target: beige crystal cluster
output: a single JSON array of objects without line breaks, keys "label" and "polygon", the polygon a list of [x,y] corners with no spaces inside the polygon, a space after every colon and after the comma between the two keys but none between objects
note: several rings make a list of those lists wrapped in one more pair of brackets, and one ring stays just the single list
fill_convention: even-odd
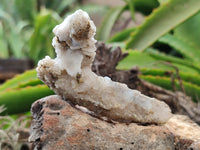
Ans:
[{"label": "beige crystal cluster", "polygon": [[96,47],[95,46],[96,41],[94,37],[96,30],[94,23],[90,19],[87,13],[81,10],[77,10],[75,13],[69,16],[60,24],[53,29],[54,36],[52,44],[55,49],[57,56],[55,59],[51,59],[48,55],[43,60],[39,61],[37,69],[38,77],[53,90],[65,100],[74,106],[77,105],[81,108],[87,108],[89,112],[96,116],[103,118],[106,118],[111,121],[128,122],[137,122],[143,124],[149,123],[162,124],[168,121],[168,120],[172,115],[168,105],[154,98],[147,97],[139,92],[140,91],[130,89],[124,84],[112,81],[109,77],[104,77],[98,76],[94,73],[91,70],[92,61],[94,60]]}]

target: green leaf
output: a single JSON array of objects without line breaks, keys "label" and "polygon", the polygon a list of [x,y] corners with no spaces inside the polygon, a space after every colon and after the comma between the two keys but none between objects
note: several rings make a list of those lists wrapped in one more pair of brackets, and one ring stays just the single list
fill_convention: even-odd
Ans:
[{"label": "green leaf", "polygon": [[125,6],[121,7],[118,7],[112,8],[109,10],[108,11],[105,16],[101,25],[97,32],[97,40],[103,41],[107,41],[110,35],[112,29],[115,23],[119,17],[121,13],[125,10]]},{"label": "green leaf", "polygon": [[15,5],[14,4],[14,0],[0,0],[0,12],[1,10],[6,12],[8,14],[14,17],[15,17],[15,13],[16,14],[14,9],[13,9]]},{"label": "green leaf", "polygon": [[44,9],[36,16],[35,22],[34,31],[32,35],[31,36],[29,43],[30,49],[29,53],[29,57],[33,59],[36,65],[38,61],[43,58],[47,55],[51,56],[49,57],[54,57],[54,51],[52,45],[51,46],[53,35],[52,30],[60,21],[60,17],[54,12]]},{"label": "green leaf", "polygon": [[[198,13],[186,21],[182,24],[180,25],[176,28],[175,28],[174,32],[175,36],[176,36],[181,39],[185,42],[189,44],[193,47],[194,47],[200,51],[200,41],[199,43],[200,35],[200,27],[199,29],[200,21],[200,12]],[[198,1],[200,0],[196,0]],[[199,9],[200,11],[200,8]]]},{"label": "green leaf", "polygon": [[124,30],[120,32],[115,34],[114,36],[110,38],[108,42],[121,42],[127,40],[136,29],[135,26],[134,28],[124,29]]},{"label": "green leaf", "polygon": [[135,19],[135,15],[134,4],[134,0],[125,0],[125,1],[128,5],[131,16],[134,21]]},{"label": "green leaf", "polygon": [[9,44],[11,48],[12,54],[13,54],[15,58],[23,58],[25,57],[22,51],[23,49],[24,44],[25,44],[23,39],[22,36],[21,36],[19,31],[16,31],[18,30],[14,28],[10,30],[10,34],[8,34],[8,38]]},{"label": "green leaf", "polygon": [[195,61],[199,62],[200,60],[200,50],[196,49],[188,44],[188,43],[182,40],[177,37],[170,34],[167,34],[165,35],[158,40],[158,41],[169,45],[179,52],[180,53],[186,58],[187,58],[191,61]]},{"label": "green leaf", "polygon": [[192,73],[198,73],[199,70],[195,70],[199,68],[195,68],[191,63],[175,57],[169,56],[155,52],[155,53],[150,52],[148,53],[137,51],[128,51],[129,53],[130,54],[118,63],[117,69],[123,69],[121,70],[128,69],[129,69],[135,66],[142,68],[160,69],[168,71],[173,70],[174,70],[174,67],[171,66],[164,63],[165,62],[170,63],[175,66],[181,71],[188,71]]},{"label": "green leaf", "polygon": [[31,79],[26,82],[20,83],[19,82],[18,86],[17,86],[12,89],[18,89],[27,87],[32,86],[43,85],[44,83],[39,79]]},{"label": "green leaf", "polygon": [[18,16],[18,20],[26,20],[32,23],[34,20],[34,15],[35,15],[37,11],[36,6],[36,1],[34,0],[17,0],[13,1],[16,3],[14,3],[15,7],[14,8]]},{"label": "green leaf", "polygon": [[158,0],[161,5],[168,2],[170,0]]},{"label": "green leaf", "polygon": [[200,68],[197,64],[196,66],[196,63],[193,63],[187,60],[172,56],[168,55],[167,55],[152,48],[149,48],[144,51],[149,54],[149,55],[155,59],[159,60],[160,61],[164,61],[175,64],[179,65],[176,67],[180,67],[181,65],[181,68],[178,69],[181,69],[182,68],[182,71],[190,71],[192,73],[200,73]]},{"label": "green leaf", "polygon": [[130,39],[127,43],[126,47],[139,50],[143,50],[150,46],[152,44],[160,37],[171,30],[172,29],[199,11],[200,7],[200,1],[198,0],[170,0],[169,2],[162,5],[153,12],[146,20],[135,32],[135,33]]},{"label": "green leaf", "polygon": [[6,33],[4,33],[2,24],[0,21],[0,40],[1,38],[0,43],[0,57],[3,58],[8,58],[9,54],[7,44],[7,42],[4,35]]},{"label": "green leaf", "polygon": [[[145,76],[144,75],[140,75],[140,78],[145,80],[149,82],[162,87],[166,89],[174,91],[173,90],[173,88],[171,78],[165,77],[153,76],[149,75]],[[182,83],[184,87],[186,94],[191,97],[193,101],[198,102],[200,99],[200,86],[198,86],[188,82],[182,81]],[[180,91],[181,87],[180,88],[180,84],[177,79],[176,81],[175,79],[175,85],[176,89]]]},{"label": "green leaf", "polygon": [[135,11],[143,13],[145,15],[147,15],[151,13],[153,9],[159,6],[159,4],[157,0],[130,0],[133,4]]},{"label": "green leaf", "polygon": [[23,88],[17,89],[12,89],[1,92],[0,93],[0,105],[4,105],[6,108],[6,110],[1,114],[7,115],[19,113],[25,112],[30,110],[31,106],[32,103],[37,100],[46,96],[48,96],[53,94],[55,93],[51,90],[45,85],[38,85],[36,86]]},{"label": "green leaf", "polygon": [[148,67],[152,67],[150,68],[154,67],[154,63],[156,62],[156,59],[153,58],[147,54],[146,53],[142,53],[138,51],[128,51],[129,54],[124,59],[120,61],[117,67],[117,69],[119,69],[126,70],[131,68],[135,66],[142,67],[140,68]]},{"label": "green leaf", "polygon": [[18,58],[22,58],[24,57],[24,53],[22,52],[23,48],[23,47],[25,43],[23,39],[23,35],[21,34],[22,24],[24,24],[24,21],[20,21],[17,23],[16,24],[14,19],[7,13],[1,10],[0,11],[0,19],[2,19],[3,28],[5,33],[4,39],[6,40],[9,48],[10,48],[11,56],[14,55],[14,57]]},{"label": "green leaf", "polygon": [[[168,71],[159,69],[150,69],[144,68],[139,70],[143,73],[141,74],[146,76],[147,75],[158,76],[165,77],[169,77],[174,76],[172,77],[177,78],[177,75],[175,70]],[[180,75],[181,80],[188,82],[189,82],[198,86],[200,86],[200,78],[199,74],[195,74],[183,72],[179,72],[179,77]]]},{"label": "green leaf", "polygon": [[0,17],[1,21],[5,21],[8,26],[11,26],[9,25],[13,26],[15,23],[13,19],[10,15],[11,14],[9,14],[3,10],[0,9]]},{"label": "green leaf", "polygon": [[3,84],[0,86],[0,92],[3,91],[5,91],[7,89],[15,88],[19,86],[19,84],[24,84],[31,80],[39,79],[37,77],[37,73],[35,69],[31,70],[29,70],[25,72],[22,74],[17,75],[13,78],[9,80],[8,80]]}]

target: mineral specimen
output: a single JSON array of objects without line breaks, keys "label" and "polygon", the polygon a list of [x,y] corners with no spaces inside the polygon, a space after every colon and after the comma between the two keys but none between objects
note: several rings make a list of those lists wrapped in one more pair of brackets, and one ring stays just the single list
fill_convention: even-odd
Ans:
[{"label": "mineral specimen", "polygon": [[54,36],[52,44],[55,49],[57,56],[54,60],[47,56],[39,61],[37,69],[38,75],[39,78],[66,101],[73,105],[85,106],[93,115],[106,118],[110,120],[122,122],[136,122],[144,124],[147,123],[164,124],[172,116],[171,111],[167,104],[156,99],[145,96],[138,91],[129,89],[125,84],[114,82],[108,77],[104,77],[98,76],[91,71],[91,65],[96,53],[95,52],[96,49],[95,44],[96,40],[94,38],[96,28],[94,24],[90,19],[87,13],[81,10],[77,10],[75,13],[67,17],[61,24],[56,26],[53,30]]}]

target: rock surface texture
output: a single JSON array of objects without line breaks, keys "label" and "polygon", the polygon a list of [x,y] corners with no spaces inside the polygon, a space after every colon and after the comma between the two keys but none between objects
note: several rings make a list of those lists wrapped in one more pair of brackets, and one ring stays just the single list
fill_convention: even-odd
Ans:
[{"label": "rock surface texture", "polygon": [[61,99],[60,97],[55,95],[44,98],[37,101],[32,105],[32,110],[33,120],[32,124],[31,133],[29,140],[35,144],[35,150],[62,150],[66,149],[75,150],[175,150],[200,150],[200,127],[198,126],[185,116],[179,115],[174,115],[165,125],[161,126],[151,125],[145,126],[134,123],[129,124],[121,123],[109,123],[94,117],[80,110],[84,109],[79,107],[75,108],[71,106],[66,102]]}]

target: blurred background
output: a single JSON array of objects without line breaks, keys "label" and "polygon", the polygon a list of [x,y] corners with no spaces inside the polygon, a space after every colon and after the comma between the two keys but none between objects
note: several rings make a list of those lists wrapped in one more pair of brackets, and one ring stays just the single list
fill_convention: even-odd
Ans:
[{"label": "blurred background", "polygon": [[109,7],[110,6],[100,1],[97,4],[96,1],[93,2],[77,0],[57,0],[59,1],[51,0],[0,0],[0,78],[1,82],[2,82],[18,73],[20,73],[26,70],[34,67],[40,59],[44,58],[44,56],[49,55],[53,58],[55,54],[51,45],[51,41],[53,37],[52,30],[54,26],[58,24],[68,15],[72,13],[76,10],[80,8],[88,12],[91,16],[95,18],[96,24],[100,24],[102,16],[104,16]]},{"label": "blurred background", "polygon": [[[94,22],[97,27],[97,32],[95,37],[98,41],[102,41],[114,48],[118,46],[129,55],[119,62],[117,69],[122,70],[128,70],[134,67],[138,67],[140,71],[139,78],[173,92],[181,92],[190,97],[193,103],[198,104],[200,99],[200,30],[199,26],[200,22],[200,0],[105,0],[0,0],[0,112],[2,116],[0,119],[0,131],[5,135],[12,134],[11,139],[8,136],[0,137],[0,145],[4,144],[4,148],[14,149],[16,145],[22,148],[24,142],[18,143],[12,141],[18,139],[18,129],[28,130],[30,126],[30,108],[32,103],[38,99],[55,93],[51,90],[38,79],[36,74],[35,68],[39,60],[48,55],[54,59],[55,53],[51,44],[53,36],[52,29],[58,24],[62,22],[65,17],[79,9],[86,11]],[[26,143],[28,137],[24,137]]]}]

